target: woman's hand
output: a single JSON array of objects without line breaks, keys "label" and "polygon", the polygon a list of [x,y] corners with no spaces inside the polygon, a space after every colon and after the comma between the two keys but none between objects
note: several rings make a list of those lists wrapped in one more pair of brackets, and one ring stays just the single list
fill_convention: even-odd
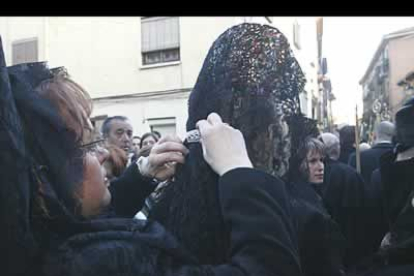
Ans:
[{"label": "woman's hand", "polygon": [[164,181],[169,179],[174,176],[177,162],[184,164],[185,156],[188,152],[188,150],[182,143],[179,137],[175,136],[165,136],[158,141],[152,148],[150,154],[147,158],[143,158],[138,160],[138,165],[141,173],[145,176],[154,178],[160,181]]},{"label": "woman's hand", "polygon": [[244,167],[253,168],[252,164],[248,156],[247,151],[242,133],[238,130],[222,122],[221,117],[215,113],[211,113],[207,118],[207,120],[201,120],[196,124],[200,132],[204,158],[214,171],[221,176],[232,169]]}]

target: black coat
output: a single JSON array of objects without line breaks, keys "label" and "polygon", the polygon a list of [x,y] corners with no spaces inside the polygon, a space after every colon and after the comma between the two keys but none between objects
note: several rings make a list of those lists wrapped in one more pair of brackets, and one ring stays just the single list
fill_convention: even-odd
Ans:
[{"label": "black coat", "polygon": [[131,218],[142,209],[145,203],[145,199],[153,192],[157,185],[152,179],[141,175],[136,164],[134,163],[128,167],[120,177],[113,180],[109,188],[111,195],[111,213],[119,217]]},{"label": "black coat", "polygon": [[323,205],[322,199],[312,187],[310,183],[306,183],[301,181],[297,181],[288,185],[293,214],[293,218],[298,237],[299,251],[304,276],[335,276],[344,275],[343,263],[343,259],[345,247],[345,240],[337,224],[328,213]]},{"label": "black coat", "polygon": [[355,152],[355,148],[351,147],[349,148],[345,148],[341,147],[340,154],[340,156],[338,160],[339,161],[345,164],[348,164],[349,156]]},{"label": "black coat", "polygon": [[401,265],[399,266],[394,266],[384,267],[378,270],[375,270],[369,273],[363,274],[365,276],[410,276],[414,275],[414,265]]},{"label": "black coat", "polygon": [[[391,152],[384,155],[381,159],[381,165],[380,169],[385,213],[391,232],[394,233],[395,239],[393,242],[396,244],[402,243],[414,238],[414,209],[412,205],[412,201],[414,192],[414,158],[402,161],[395,162],[395,154]],[[413,250],[414,248],[414,241],[409,247]],[[412,259],[414,262],[414,257]]]},{"label": "black coat", "polygon": [[[375,145],[371,148],[360,153],[361,174],[364,180],[368,186],[371,181],[371,176],[372,172],[380,166],[380,158],[384,153],[392,150],[394,146],[390,143],[380,143]],[[356,169],[356,156],[355,152],[349,156],[348,164]]]},{"label": "black coat", "polygon": [[365,196],[364,187],[364,183],[362,177],[351,167],[338,161],[327,158],[325,164],[324,182],[321,187],[323,200],[327,210],[332,217],[339,225],[343,234],[347,241],[347,248],[344,261],[345,266],[349,267],[353,265],[366,255],[370,253],[368,242],[369,238],[364,231],[367,221],[366,219],[367,213],[364,208],[364,200]]},{"label": "black coat", "polygon": [[387,218],[385,211],[384,204],[384,194],[383,187],[381,181],[381,177],[380,168],[373,170],[371,177],[371,181],[368,186],[366,182],[367,191],[366,202],[366,208],[370,215],[370,220],[371,222],[369,231],[371,243],[371,248],[372,252],[376,252],[378,250],[382,240],[389,229]]},{"label": "black coat", "polygon": [[414,197],[414,159],[395,162],[396,155],[391,152],[387,152],[381,157],[380,164],[380,170],[375,171],[372,176],[374,183],[380,183],[383,192],[382,197],[384,205],[384,213],[389,226],[390,235],[389,246],[385,248],[380,249],[365,273],[361,272],[357,275],[372,276],[389,276],[394,275],[403,276],[414,275],[414,209],[412,205],[412,201]]},{"label": "black coat", "polygon": [[[382,240],[388,229],[388,227],[384,212],[383,204],[382,191],[379,172],[375,174],[374,172],[380,167],[380,160],[381,156],[388,152],[392,152],[393,146],[391,143],[381,143],[373,146],[372,148],[362,152],[360,156],[361,164],[361,174],[364,179],[365,207],[366,214],[365,227],[367,238],[365,241],[368,247],[368,253],[372,254],[377,251]],[[352,167],[356,168],[356,157],[355,153],[350,156],[349,163]]]},{"label": "black coat", "polygon": [[274,275],[299,276],[301,273],[291,218],[290,202],[283,182],[265,173],[252,169],[234,169],[221,177],[218,184],[221,211],[230,239],[230,246],[226,252],[227,258],[220,264],[213,266],[208,264],[202,265],[181,246],[160,224],[150,221],[120,219],[112,221],[94,223],[94,227],[87,232],[83,232],[73,236],[62,243],[55,249],[50,251],[43,263],[43,275],[85,276],[90,275],[194,275]]}]

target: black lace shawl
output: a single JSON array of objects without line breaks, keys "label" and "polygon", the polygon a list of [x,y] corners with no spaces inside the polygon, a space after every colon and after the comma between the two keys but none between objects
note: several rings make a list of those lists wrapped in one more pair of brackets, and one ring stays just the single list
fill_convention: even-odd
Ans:
[{"label": "black lace shawl", "polygon": [[41,248],[55,237],[51,234],[59,224],[63,229],[76,218],[68,209],[73,209],[74,201],[69,192],[82,176],[83,163],[82,158],[76,158],[80,151],[76,151],[74,143],[68,143],[73,139],[65,127],[55,108],[47,101],[41,99],[34,89],[42,81],[52,77],[52,73],[44,63],[34,63],[17,65],[7,68],[5,64],[3,51],[1,48],[1,86],[0,90],[1,108],[0,142],[2,150],[0,159],[1,165],[1,187],[0,191],[1,203],[1,220],[3,224],[1,236],[5,251],[4,268],[11,275],[19,275],[28,272],[33,264],[37,263]]},{"label": "black lace shawl", "polygon": [[[317,124],[301,115],[299,95],[304,90],[305,80],[303,73],[290,48],[286,37],[274,27],[257,24],[242,24],[230,28],[217,38],[209,50],[188,103],[189,113],[186,130],[193,130],[198,120],[204,119],[212,112],[218,113],[225,122],[241,130],[245,139],[249,155],[255,167],[277,176],[287,175],[291,155],[298,147],[298,143],[310,134],[308,129],[315,129]],[[229,233],[222,221],[219,206],[217,190],[217,176],[203,160],[200,144],[187,144],[190,151],[186,159],[185,165],[178,170],[175,182],[168,186],[160,202],[154,208],[150,217],[161,222],[203,263],[222,263],[228,253]]]},{"label": "black lace shawl", "polygon": [[8,73],[5,62],[4,54],[2,48],[0,50],[0,148],[1,152],[0,157],[0,162],[1,166],[0,175],[1,186],[0,191],[0,220],[3,224],[0,228],[0,235],[2,248],[3,252],[1,260],[1,266],[3,271],[10,271],[10,275],[15,275],[23,273],[28,269],[25,264],[30,265],[35,254],[36,242],[33,236],[29,222],[30,212],[30,195],[31,189],[28,171],[30,167],[27,161],[27,150],[24,142],[23,129],[13,96],[11,89]]}]

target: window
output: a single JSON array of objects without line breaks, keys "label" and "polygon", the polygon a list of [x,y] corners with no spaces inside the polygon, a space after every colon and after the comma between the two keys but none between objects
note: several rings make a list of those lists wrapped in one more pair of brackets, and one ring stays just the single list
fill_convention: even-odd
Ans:
[{"label": "window", "polygon": [[150,127],[151,131],[158,131],[161,135],[162,137],[166,135],[175,135],[176,133],[176,121],[174,117],[169,117],[171,118],[161,118],[147,119],[148,122]]},{"label": "window", "polygon": [[145,17],[141,19],[141,41],[143,65],[148,65],[176,61],[180,61],[179,24],[178,17]]},{"label": "window", "polygon": [[37,62],[38,60],[38,43],[37,38],[33,38],[35,39],[28,39],[15,42],[13,42],[12,47],[12,62],[14,65],[17,64],[31,62]]},{"label": "window", "polygon": [[293,25],[293,39],[294,45],[295,45],[297,49],[299,49],[301,48],[300,37],[300,26],[298,22],[296,20]]}]

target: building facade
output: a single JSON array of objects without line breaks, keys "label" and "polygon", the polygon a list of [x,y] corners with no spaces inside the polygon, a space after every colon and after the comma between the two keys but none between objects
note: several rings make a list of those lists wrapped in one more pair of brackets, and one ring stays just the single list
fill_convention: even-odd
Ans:
[{"label": "building facade", "polygon": [[132,121],[135,134],[140,135],[151,130],[156,130],[164,134],[174,133],[184,138],[188,96],[195,83],[205,57],[213,41],[229,27],[244,22],[252,22],[273,25],[286,35],[307,79],[306,92],[301,96],[303,112],[312,118],[312,99],[317,98],[319,93],[318,74],[319,68],[317,30],[316,19],[311,17],[172,17],[0,17],[0,29],[8,65],[34,61],[48,61],[50,67],[65,66],[71,76],[89,92],[94,102],[93,116],[95,124],[98,128],[107,116],[121,115],[126,116]]},{"label": "building facade", "polygon": [[363,117],[362,121],[363,131],[366,135],[372,132],[378,122],[385,120],[393,121],[396,112],[410,95],[399,83],[405,79],[408,73],[414,70],[414,28],[407,29],[392,33],[384,36],[366,72],[360,82],[363,89]]},{"label": "building facade", "polygon": [[316,94],[314,92],[312,99],[312,105],[311,117],[317,119],[322,130],[332,132],[334,127],[332,108],[332,101],[336,99],[332,91],[332,84],[328,72],[328,63],[327,59],[324,55],[323,46],[323,18],[321,17],[316,19],[317,30],[318,64],[318,90]]}]

